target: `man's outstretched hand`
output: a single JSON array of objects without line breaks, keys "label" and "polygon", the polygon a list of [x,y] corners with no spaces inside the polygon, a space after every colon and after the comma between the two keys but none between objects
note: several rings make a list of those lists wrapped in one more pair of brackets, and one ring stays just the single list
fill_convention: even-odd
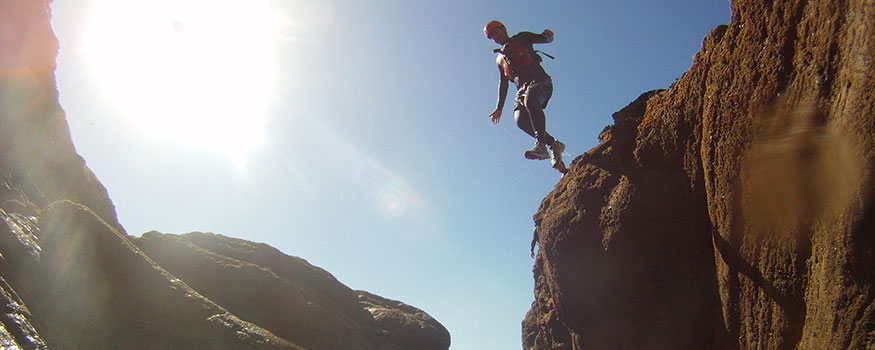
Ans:
[{"label": "man's outstretched hand", "polygon": [[493,124],[498,124],[500,120],[502,114],[502,110],[501,109],[497,109],[491,113],[490,116]]}]

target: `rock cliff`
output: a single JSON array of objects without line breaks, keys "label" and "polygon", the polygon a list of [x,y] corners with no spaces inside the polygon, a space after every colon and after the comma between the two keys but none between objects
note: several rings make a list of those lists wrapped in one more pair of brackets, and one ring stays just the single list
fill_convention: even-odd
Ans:
[{"label": "rock cliff", "polygon": [[105,189],[74,149],[53,76],[59,46],[50,26],[50,9],[46,0],[12,0],[0,2],[0,220],[0,349],[277,349],[448,350],[451,337],[444,327],[422,310],[365,292],[351,290],[327,272],[299,258],[288,256],[269,246],[213,234],[193,233],[178,236],[152,232],[137,238],[126,235]]},{"label": "rock cliff", "polygon": [[667,90],[647,92],[613,116],[615,123],[601,132],[599,145],[574,160],[568,173],[544,200],[534,218],[539,249],[534,268],[535,300],[522,325],[524,349],[875,349],[875,234],[873,194],[875,143],[875,1],[734,0],[730,22],[709,32],[689,69]]}]

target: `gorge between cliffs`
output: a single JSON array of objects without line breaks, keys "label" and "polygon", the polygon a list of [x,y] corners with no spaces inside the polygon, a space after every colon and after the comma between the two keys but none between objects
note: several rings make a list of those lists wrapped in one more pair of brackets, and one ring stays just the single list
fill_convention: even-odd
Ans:
[{"label": "gorge between cliffs", "polygon": [[[521,325],[523,350],[652,349],[875,349],[875,174],[875,1],[733,0],[730,21],[708,32],[689,69],[667,88],[645,92],[613,115],[613,123],[600,132],[598,145],[575,158],[533,217],[537,252],[533,268],[534,300]],[[49,3],[43,0],[11,0],[0,3],[0,131],[0,296],[5,306],[0,314],[0,349],[282,349],[443,350],[451,348],[450,332],[425,310],[345,285],[329,272],[268,245],[208,232],[173,234],[152,231],[137,237],[127,234],[104,185],[75,150],[54,79],[59,44],[51,28]]]}]

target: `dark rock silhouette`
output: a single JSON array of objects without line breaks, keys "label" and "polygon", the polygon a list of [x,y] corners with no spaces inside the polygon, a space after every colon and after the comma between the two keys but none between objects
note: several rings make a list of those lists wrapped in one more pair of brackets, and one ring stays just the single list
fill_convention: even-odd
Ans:
[{"label": "dark rock silhouette", "polygon": [[395,350],[448,349],[450,338],[445,328],[421,310],[360,291],[350,290],[325,271],[297,257],[288,256],[267,245],[211,234],[193,233],[180,236],[149,233],[140,238],[129,237],[116,217],[115,209],[104,188],[73,147],[65,116],[59,104],[53,73],[59,45],[50,27],[48,1],[15,0],[0,2],[0,199],[0,346],[5,349],[329,349]]},{"label": "dark rock silhouette", "polygon": [[450,345],[450,334],[439,322],[421,310],[398,301],[388,299],[363,291],[357,291],[360,302],[372,313],[377,324],[387,337],[404,349],[416,349],[429,350],[448,349]]},{"label": "dark rock silhouette", "polygon": [[604,129],[598,146],[578,157],[534,216],[540,249],[534,266],[535,300],[523,323],[524,349],[875,349],[875,268],[875,233],[873,199],[875,141],[875,4],[871,1],[738,1],[732,1],[732,21],[709,32],[690,69],[667,90],[648,92],[614,115],[615,124]]},{"label": "dark rock silhouette", "polygon": [[446,329],[421,310],[360,291],[354,291],[339,282],[329,273],[308,263],[303,259],[286,255],[268,245],[207,233],[194,232],[180,236],[149,232],[134,241],[147,255],[210,299],[228,308],[232,312],[308,349],[445,349],[449,347],[450,336]]}]

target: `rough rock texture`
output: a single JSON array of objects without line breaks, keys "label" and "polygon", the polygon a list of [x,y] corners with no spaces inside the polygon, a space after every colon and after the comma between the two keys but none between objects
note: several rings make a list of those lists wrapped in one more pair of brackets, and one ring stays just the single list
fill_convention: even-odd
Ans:
[{"label": "rough rock texture", "polygon": [[[207,233],[196,232],[177,236],[150,231],[134,242],[150,257],[209,298],[225,306],[232,312],[308,349],[372,349],[391,350],[414,349],[449,349],[450,337],[445,328],[421,310],[363,292],[355,292],[339,282],[329,273],[299,258],[286,255],[268,245]],[[359,302],[361,295],[369,296]]]},{"label": "rough rock texture", "polygon": [[62,349],[132,349],[139,348],[184,349],[201,348],[302,349],[249,322],[245,321],[198,293],[184,282],[163,269],[130,242],[127,237],[117,232],[86,207],[67,201],[59,201],[44,209],[39,218],[38,236],[42,252],[39,260],[28,260],[11,273],[13,282],[32,312],[37,328],[51,347]]},{"label": "rough rock texture", "polygon": [[387,337],[404,349],[439,350],[448,349],[450,345],[450,334],[439,322],[423,311],[398,301],[388,299],[360,290],[357,293],[361,304],[365,306],[372,315],[376,323]]},{"label": "rough rock texture", "polygon": [[443,327],[422,311],[402,304],[381,304],[386,313],[404,316],[384,322],[372,309],[374,304],[335,280],[328,272],[265,245],[208,234],[173,236],[150,233],[139,239],[127,235],[118,220],[106,190],[74,149],[65,117],[59,104],[54,74],[58,43],[50,28],[50,10],[46,0],[0,0],[0,348],[5,349],[342,349],[381,350],[448,349],[450,336]]},{"label": "rough rock texture", "polygon": [[873,200],[875,137],[875,1],[733,1],[731,22],[709,32],[691,68],[667,90],[648,92],[614,115],[615,124],[604,129],[597,147],[578,157],[534,217],[540,250],[534,267],[535,300],[523,323],[523,349],[875,349],[875,268],[875,210]]}]

